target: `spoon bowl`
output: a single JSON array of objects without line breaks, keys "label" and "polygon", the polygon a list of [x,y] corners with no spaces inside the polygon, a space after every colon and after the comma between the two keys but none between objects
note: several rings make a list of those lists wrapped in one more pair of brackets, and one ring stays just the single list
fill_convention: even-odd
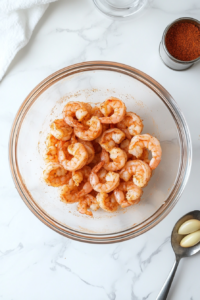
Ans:
[{"label": "spoon bowl", "polygon": [[176,256],[180,259],[184,257],[188,257],[193,255],[200,251],[200,242],[197,244],[191,247],[185,248],[181,247],[180,244],[181,241],[185,235],[178,234],[178,230],[183,223],[191,219],[196,219],[200,221],[200,211],[196,210],[191,212],[190,212],[178,220],[173,229],[171,236],[171,244]]},{"label": "spoon bowl", "polygon": [[178,234],[178,231],[181,225],[185,222],[191,219],[196,219],[200,221],[200,211],[196,210],[191,212],[190,212],[185,215],[178,220],[173,229],[171,235],[171,244],[173,249],[176,256],[176,260],[158,296],[155,300],[166,300],[174,277],[179,263],[181,258],[185,257],[189,257],[195,254],[200,251],[200,242],[197,244],[191,247],[185,248],[180,246],[181,241],[185,235]]}]

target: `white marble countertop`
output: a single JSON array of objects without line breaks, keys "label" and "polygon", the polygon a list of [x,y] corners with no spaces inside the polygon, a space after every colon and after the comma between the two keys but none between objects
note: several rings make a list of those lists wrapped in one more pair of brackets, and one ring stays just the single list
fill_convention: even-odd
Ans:
[{"label": "white marble countertop", "polygon": [[[0,178],[0,299],[4,300],[67,299],[85,300],[91,299],[100,300],[104,299],[117,300],[154,300],[166,278],[174,261],[174,255],[170,245],[170,236],[172,227],[178,218],[189,211],[199,208],[200,131],[199,126],[200,98],[200,63],[183,72],[172,71],[161,62],[158,52],[158,48],[164,28],[174,19],[184,16],[188,16],[200,19],[200,0],[178,0],[152,1],[147,9],[135,19],[122,22],[114,21],[106,18],[97,11],[91,0],[64,0],[51,4],[35,31],[29,44],[17,54],[6,75],[0,84],[0,163],[1,169]],[[141,236],[129,241],[117,244],[105,245],[93,245],[80,243],[67,239],[48,228],[35,217],[23,203],[14,186],[10,173],[8,159],[8,144],[10,129],[17,110],[26,96],[40,81],[53,72],[71,64],[88,60],[110,60],[127,64],[139,69],[156,79],[160,83],[171,93],[186,117],[191,133],[193,145],[193,164],[190,178],[184,193],[173,211],[160,223],[154,228]],[[169,300],[200,300],[199,272],[200,254],[196,256],[182,260],[169,295]]]}]

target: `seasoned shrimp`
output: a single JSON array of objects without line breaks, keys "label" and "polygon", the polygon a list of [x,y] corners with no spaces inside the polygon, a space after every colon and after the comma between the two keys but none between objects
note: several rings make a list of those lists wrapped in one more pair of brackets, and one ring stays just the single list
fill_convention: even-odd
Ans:
[{"label": "seasoned shrimp", "polygon": [[83,140],[91,141],[97,138],[101,135],[102,131],[102,126],[100,121],[98,117],[94,116],[91,119],[86,122],[85,121],[85,125],[89,126],[89,128],[88,129],[75,127],[74,130],[76,136]]},{"label": "seasoned shrimp", "polygon": [[117,124],[117,127],[123,131],[126,135],[127,138],[130,139],[134,136],[139,134],[142,132],[143,128],[143,124],[141,119],[139,116],[132,112],[127,112],[125,116],[122,121]]},{"label": "seasoned shrimp", "polygon": [[[104,149],[102,149],[101,158],[101,160],[105,162],[104,167],[107,171],[116,171],[121,170],[124,166],[127,160],[127,157],[126,152],[119,148],[113,148],[109,153]],[[113,161],[111,163],[110,159],[110,157]]]},{"label": "seasoned shrimp", "polygon": [[66,170],[73,171],[75,171],[81,169],[87,163],[88,159],[88,153],[84,145],[80,143],[73,143],[75,144],[70,144],[67,149],[69,154],[73,155],[72,156],[71,160],[70,157],[66,155],[67,154],[63,151],[63,147],[60,147],[58,154],[59,161],[63,166]]},{"label": "seasoned shrimp", "polygon": [[148,134],[144,134],[142,135],[138,135],[133,137],[129,146],[129,153],[133,154],[134,156],[139,157],[141,156],[144,148],[147,148],[152,153],[152,157],[150,161],[149,165],[152,170],[156,168],[159,164],[161,160],[162,152],[161,145],[160,147],[160,142],[154,137]]},{"label": "seasoned shrimp", "polygon": [[90,194],[88,194],[86,195],[79,200],[78,206],[78,210],[81,214],[85,214],[91,216],[93,216],[93,213],[87,209],[89,208],[94,211],[98,210],[99,209],[99,205],[95,197]]},{"label": "seasoned shrimp", "polygon": [[105,131],[102,135],[99,144],[100,142],[101,147],[105,149],[105,150],[109,152],[112,148],[116,147],[116,144],[120,144],[125,138],[125,134],[121,130],[117,128],[112,128],[114,129],[109,129]]},{"label": "seasoned shrimp", "polygon": [[115,124],[119,122],[124,118],[126,111],[126,107],[124,103],[120,100],[119,99],[114,97],[110,97],[110,98],[100,105],[101,112],[103,113],[105,117],[101,117],[100,119],[101,123],[105,123],[109,124],[111,123]]},{"label": "seasoned shrimp", "polygon": [[132,182],[128,181],[130,182],[121,182],[119,186],[115,189],[114,193],[116,201],[120,204],[122,208],[127,207],[131,205],[136,204],[140,201],[140,197],[141,197],[143,192],[141,188],[137,186]]},{"label": "seasoned shrimp", "polygon": [[87,141],[84,141],[80,139],[78,139],[78,142],[83,144],[85,147],[88,153],[88,159],[86,164],[90,164],[94,158],[95,154],[95,151],[93,146],[91,142]]},{"label": "seasoned shrimp", "polygon": [[71,126],[70,126],[62,119],[56,119],[58,120],[54,120],[54,122],[50,125],[51,133],[56,139],[64,141],[70,140],[73,130]]},{"label": "seasoned shrimp", "polygon": [[149,166],[144,162],[140,160],[131,160],[126,163],[123,169],[122,169],[119,174],[121,179],[122,178],[125,181],[129,181],[132,176],[133,176],[133,181],[136,185],[140,187],[144,187],[148,182],[150,180],[151,174],[151,170]]},{"label": "seasoned shrimp", "polygon": [[102,167],[104,163],[105,162],[101,162],[93,168],[91,173],[90,176],[90,182],[94,190],[98,192],[103,192],[108,193],[114,190],[119,184],[120,179],[119,178],[119,174],[114,172],[109,172],[107,173],[105,178],[106,182],[104,183],[100,182],[100,179],[97,173]]},{"label": "seasoned shrimp", "polygon": [[93,189],[90,182],[90,177],[89,179],[91,172],[91,168],[88,166],[84,166],[81,170],[75,171],[72,173],[72,177],[76,185],[79,185],[81,182],[80,189],[81,187],[79,194],[78,194],[80,197],[85,195],[91,192]]},{"label": "seasoned shrimp", "polygon": [[64,185],[60,190],[60,197],[61,201],[67,204],[71,204],[79,201],[80,199],[78,195],[80,188],[76,186],[75,185],[73,181],[74,180],[70,180],[68,184]]},{"label": "seasoned shrimp", "polygon": [[49,163],[43,172],[43,178],[48,185],[51,186],[56,187],[64,185],[64,184],[68,183],[72,175],[71,176],[71,172],[69,172],[62,167],[59,163]]},{"label": "seasoned shrimp", "polygon": [[114,193],[110,194],[108,194],[104,192],[101,192],[97,194],[96,198],[99,205],[102,209],[108,212],[115,212],[118,208],[119,205],[115,198]]},{"label": "seasoned shrimp", "polygon": [[65,106],[63,110],[63,117],[65,121],[69,126],[81,128],[85,128],[83,124],[79,123],[82,121],[89,116],[90,116],[90,110],[92,109],[90,105],[85,103],[79,102],[68,102]]},{"label": "seasoned shrimp", "polygon": [[51,134],[50,134],[47,139],[47,147],[46,151],[44,155],[44,158],[45,162],[58,162],[58,150],[57,145],[59,141],[60,140],[58,140]]}]

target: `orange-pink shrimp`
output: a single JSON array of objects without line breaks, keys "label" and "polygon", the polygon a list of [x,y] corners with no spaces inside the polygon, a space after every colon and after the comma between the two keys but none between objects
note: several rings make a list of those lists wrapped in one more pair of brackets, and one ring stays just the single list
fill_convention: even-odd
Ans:
[{"label": "orange-pink shrimp", "polygon": [[117,128],[113,128],[105,131],[102,135],[99,144],[100,142],[101,147],[105,149],[105,150],[109,152],[112,148],[116,147],[116,145],[121,143],[125,138],[125,134],[119,129]]},{"label": "orange-pink shrimp", "polygon": [[63,145],[59,147],[58,156],[59,161],[63,166],[66,170],[73,171],[75,171],[81,169],[87,163],[88,159],[88,153],[84,145],[80,143],[75,143],[68,145],[64,148],[67,148],[67,151],[64,151],[63,148],[64,147]]},{"label": "orange-pink shrimp", "polygon": [[80,199],[79,195],[78,197],[78,193],[80,190],[80,188],[74,184],[74,182],[71,178],[70,181],[61,188],[59,192],[60,192],[60,197],[61,201],[67,204],[71,204],[79,201]]},{"label": "orange-pink shrimp", "polygon": [[89,208],[94,211],[95,211],[99,209],[99,205],[96,199],[97,198],[91,195],[92,194],[88,194],[86,195],[79,200],[78,206],[78,210],[81,214],[85,214],[91,216],[92,218],[93,214],[92,211],[87,210],[89,209]]},{"label": "orange-pink shrimp", "polygon": [[90,114],[92,107],[88,104],[81,102],[68,102],[65,106],[63,110],[63,117],[65,121],[69,126],[79,128],[85,128],[85,127],[81,122],[90,115]]},{"label": "orange-pink shrimp", "polygon": [[72,179],[74,180],[75,184],[79,186],[80,184],[80,190],[78,195],[81,197],[85,195],[90,193],[93,189],[90,182],[90,177],[89,179],[91,172],[91,168],[88,166],[84,166],[83,168],[77,171],[72,172]]},{"label": "orange-pink shrimp", "polygon": [[43,178],[45,181],[49,186],[58,187],[68,183],[72,175],[71,176],[71,172],[69,172],[62,167],[59,163],[49,163],[43,172]]},{"label": "orange-pink shrimp", "polygon": [[116,201],[120,204],[122,208],[127,207],[131,205],[136,204],[139,202],[143,192],[141,191],[143,190],[132,182],[128,181],[130,182],[121,182],[119,186],[114,190],[114,193]]},{"label": "orange-pink shrimp", "polygon": [[52,122],[50,126],[51,133],[56,139],[64,141],[70,140],[71,136],[73,132],[73,128],[66,123],[63,119],[57,119]]},{"label": "orange-pink shrimp", "polygon": [[88,159],[86,165],[87,163],[87,165],[91,163],[95,156],[95,150],[92,143],[91,142],[82,140],[78,138],[78,142],[83,144],[85,147],[88,153]]},{"label": "orange-pink shrimp", "polygon": [[100,105],[101,112],[103,113],[105,117],[101,117],[100,119],[101,123],[105,123],[109,124],[113,123],[115,124],[121,121],[123,121],[122,120],[126,113],[126,107],[124,103],[120,99],[113,97],[111,97],[108,99]]},{"label": "orange-pink shrimp", "polygon": [[142,187],[146,186],[151,177],[151,170],[149,166],[144,162],[140,160],[131,160],[126,163],[124,167],[120,172],[119,174],[121,179],[122,179],[125,181],[129,181],[131,177],[133,177],[133,181],[137,186]]},{"label": "orange-pink shrimp", "polygon": [[47,142],[46,142],[47,144],[46,151],[44,155],[44,158],[45,162],[49,163],[50,162],[58,162],[58,150],[57,145],[59,142],[59,140],[55,138],[52,134],[49,134],[48,139],[47,137]]},{"label": "orange-pink shrimp", "polygon": [[108,193],[114,190],[119,184],[119,174],[114,172],[108,172],[105,177],[105,182],[102,183],[97,173],[98,173],[103,166],[105,162],[101,162],[93,168],[91,173],[90,176],[90,182],[94,190],[98,192],[103,192]]},{"label": "orange-pink shrimp", "polygon": [[[114,147],[109,153],[104,149],[102,149],[101,157],[101,161],[103,161],[105,162],[104,167],[107,171],[116,171],[121,170],[124,166],[127,160],[127,156],[125,152],[122,149]],[[112,161],[109,160],[112,159]]]},{"label": "orange-pink shrimp", "polygon": [[96,199],[100,207],[104,210],[108,212],[115,212],[118,208],[119,205],[115,198],[114,193],[110,193],[110,194],[103,192],[101,192],[97,194]]},{"label": "orange-pink shrimp", "polygon": [[100,136],[102,132],[102,125],[98,117],[94,116],[86,122],[85,123],[85,128],[75,127],[74,130],[76,136],[83,140],[90,141],[94,140]]},{"label": "orange-pink shrimp", "polygon": [[143,128],[143,124],[141,119],[139,116],[132,112],[127,112],[122,121],[117,124],[117,127],[123,131],[126,135],[127,138],[130,139],[134,136],[139,134],[142,132]]},{"label": "orange-pink shrimp", "polygon": [[161,145],[160,147],[160,142],[154,137],[148,134],[144,134],[142,135],[137,135],[133,137],[129,146],[129,153],[130,153],[138,158],[139,157],[141,156],[144,148],[147,148],[152,153],[152,157],[150,161],[149,165],[152,170],[156,168],[159,164],[161,160],[162,152]]}]

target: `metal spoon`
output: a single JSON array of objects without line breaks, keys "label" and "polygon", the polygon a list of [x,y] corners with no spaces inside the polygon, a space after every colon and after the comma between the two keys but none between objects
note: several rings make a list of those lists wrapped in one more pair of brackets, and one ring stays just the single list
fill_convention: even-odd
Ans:
[{"label": "metal spoon", "polygon": [[169,291],[174,277],[179,263],[181,258],[186,257],[192,256],[193,255],[200,251],[200,242],[194,246],[186,248],[184,248],[180,246],[180,242],[184,236],[185,235],[182,235],[178,234],[178,230],[181,225],[186,221],[192,219],[196,219],[200,220],[200,211],[195,210],[185,215],[181,218],[178,221],[175,225],[172,232],[171,237],[171,244],[174,251],[175,252],[176,260],[170,272],[156,300],[166,300]]}]

